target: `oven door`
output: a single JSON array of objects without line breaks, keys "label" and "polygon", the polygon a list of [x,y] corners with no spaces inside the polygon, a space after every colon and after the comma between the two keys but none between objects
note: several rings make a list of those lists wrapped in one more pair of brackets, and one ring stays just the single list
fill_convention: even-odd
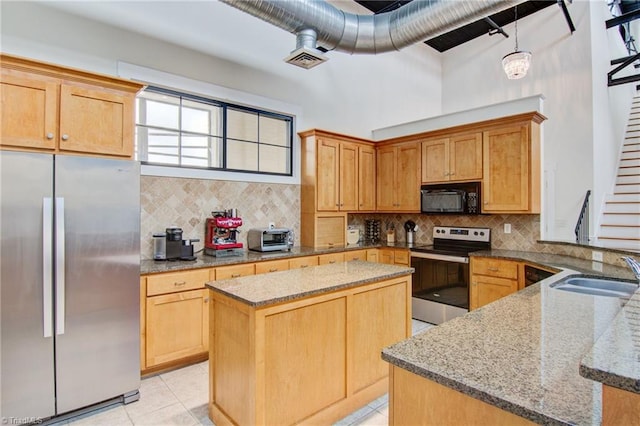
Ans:
[{"label": "oven door", "polygon": [[433,253],[411,252],[411,265],[415,270],[412,279],[412,316],[416,319],[434,324],[439,324],[467,313],[469,308],[469,262],[468,257],[443,255]]}]

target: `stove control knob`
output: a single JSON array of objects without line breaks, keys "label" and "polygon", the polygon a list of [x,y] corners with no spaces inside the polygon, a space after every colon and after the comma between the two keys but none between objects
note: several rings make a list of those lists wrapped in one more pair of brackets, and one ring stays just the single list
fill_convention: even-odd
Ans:
[{"label": "stove control knob", "polygon": [[485,234],[482,230],[480,233],[481,236],[484,236]]},{"label": "stove control knob", "polygon": [[477,236],[478,234],[477,230],[476,232],[475,230],[474,235]]}]

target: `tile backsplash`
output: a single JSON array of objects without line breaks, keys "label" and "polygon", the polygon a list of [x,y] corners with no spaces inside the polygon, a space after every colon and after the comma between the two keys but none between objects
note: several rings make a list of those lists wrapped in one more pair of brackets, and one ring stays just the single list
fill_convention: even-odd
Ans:
[{"label": "tile backsplash", "polygon": [[[414,214],[358,214],[349,216],[349,225],[359,227],[363,236],[365,219],[376,219],[381,221],[381,232],[383,239],[387,229],[395,228],[395,242],[406,242],[404,223],[408,220],[415,221],[417,228],[414,244],[431,244],[433,226],[487,227],[491,229],[491,240],[492,248],[513,250],[536,251],[536,242],[540,237],[540,215],[436,215]],[[504,234],[504,223],[511,223],[511,233]]]},{"label": "tile backsplash", "polygon": [[148,176],[141,176],[141,259],[149,259],[153,258],[153,249],[152,234],[163,233],[168,226],[176,226],[183,228],[183,239],[197,238],[201,241],[194,244],[196,250],[202,249],[204,244],[206,218],[211,216],[212,211],[236,208],[243,222],[238,239],[246,245],[246,234],[250,228],[267,227],[269,222],[274,222],[277,227],[293,228],[297,246],[299,242],[300,218],[300,185],[227,181]]}]

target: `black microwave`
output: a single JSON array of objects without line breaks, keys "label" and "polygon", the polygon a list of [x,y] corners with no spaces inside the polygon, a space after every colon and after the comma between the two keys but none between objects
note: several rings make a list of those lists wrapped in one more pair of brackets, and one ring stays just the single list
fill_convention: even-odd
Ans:
[{"label": "black microwave", "polygon": [[421,212],[431,214],[480,214],[481,207],[480,182],[467,182],[461,183],[426,185],[421,186]]}]

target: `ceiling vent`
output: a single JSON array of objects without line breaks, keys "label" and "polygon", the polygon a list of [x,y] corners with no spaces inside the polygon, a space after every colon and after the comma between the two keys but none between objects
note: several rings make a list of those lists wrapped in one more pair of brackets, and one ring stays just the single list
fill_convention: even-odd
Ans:
[{"label": "ceiling vent", "polygon": [[299,31],[296,35],[296,49],[291,52],[292,53],[283,60],[286,62],[298,66],[305,69],[309,69],[328,60],[328,59],[321,51],[316,48],[316,42],[317,36],[315,30],[311,29],[306,29]]},{"label": "ceiling vent", "polygon": [[285,58],[285,62],[298,66],[302,68],[309,69],[314,67],[328,60],[326,56],[322,54],[322,52],[316,49],[311,49],[306,47],[302,47],[292,51],[290,55]]}]

